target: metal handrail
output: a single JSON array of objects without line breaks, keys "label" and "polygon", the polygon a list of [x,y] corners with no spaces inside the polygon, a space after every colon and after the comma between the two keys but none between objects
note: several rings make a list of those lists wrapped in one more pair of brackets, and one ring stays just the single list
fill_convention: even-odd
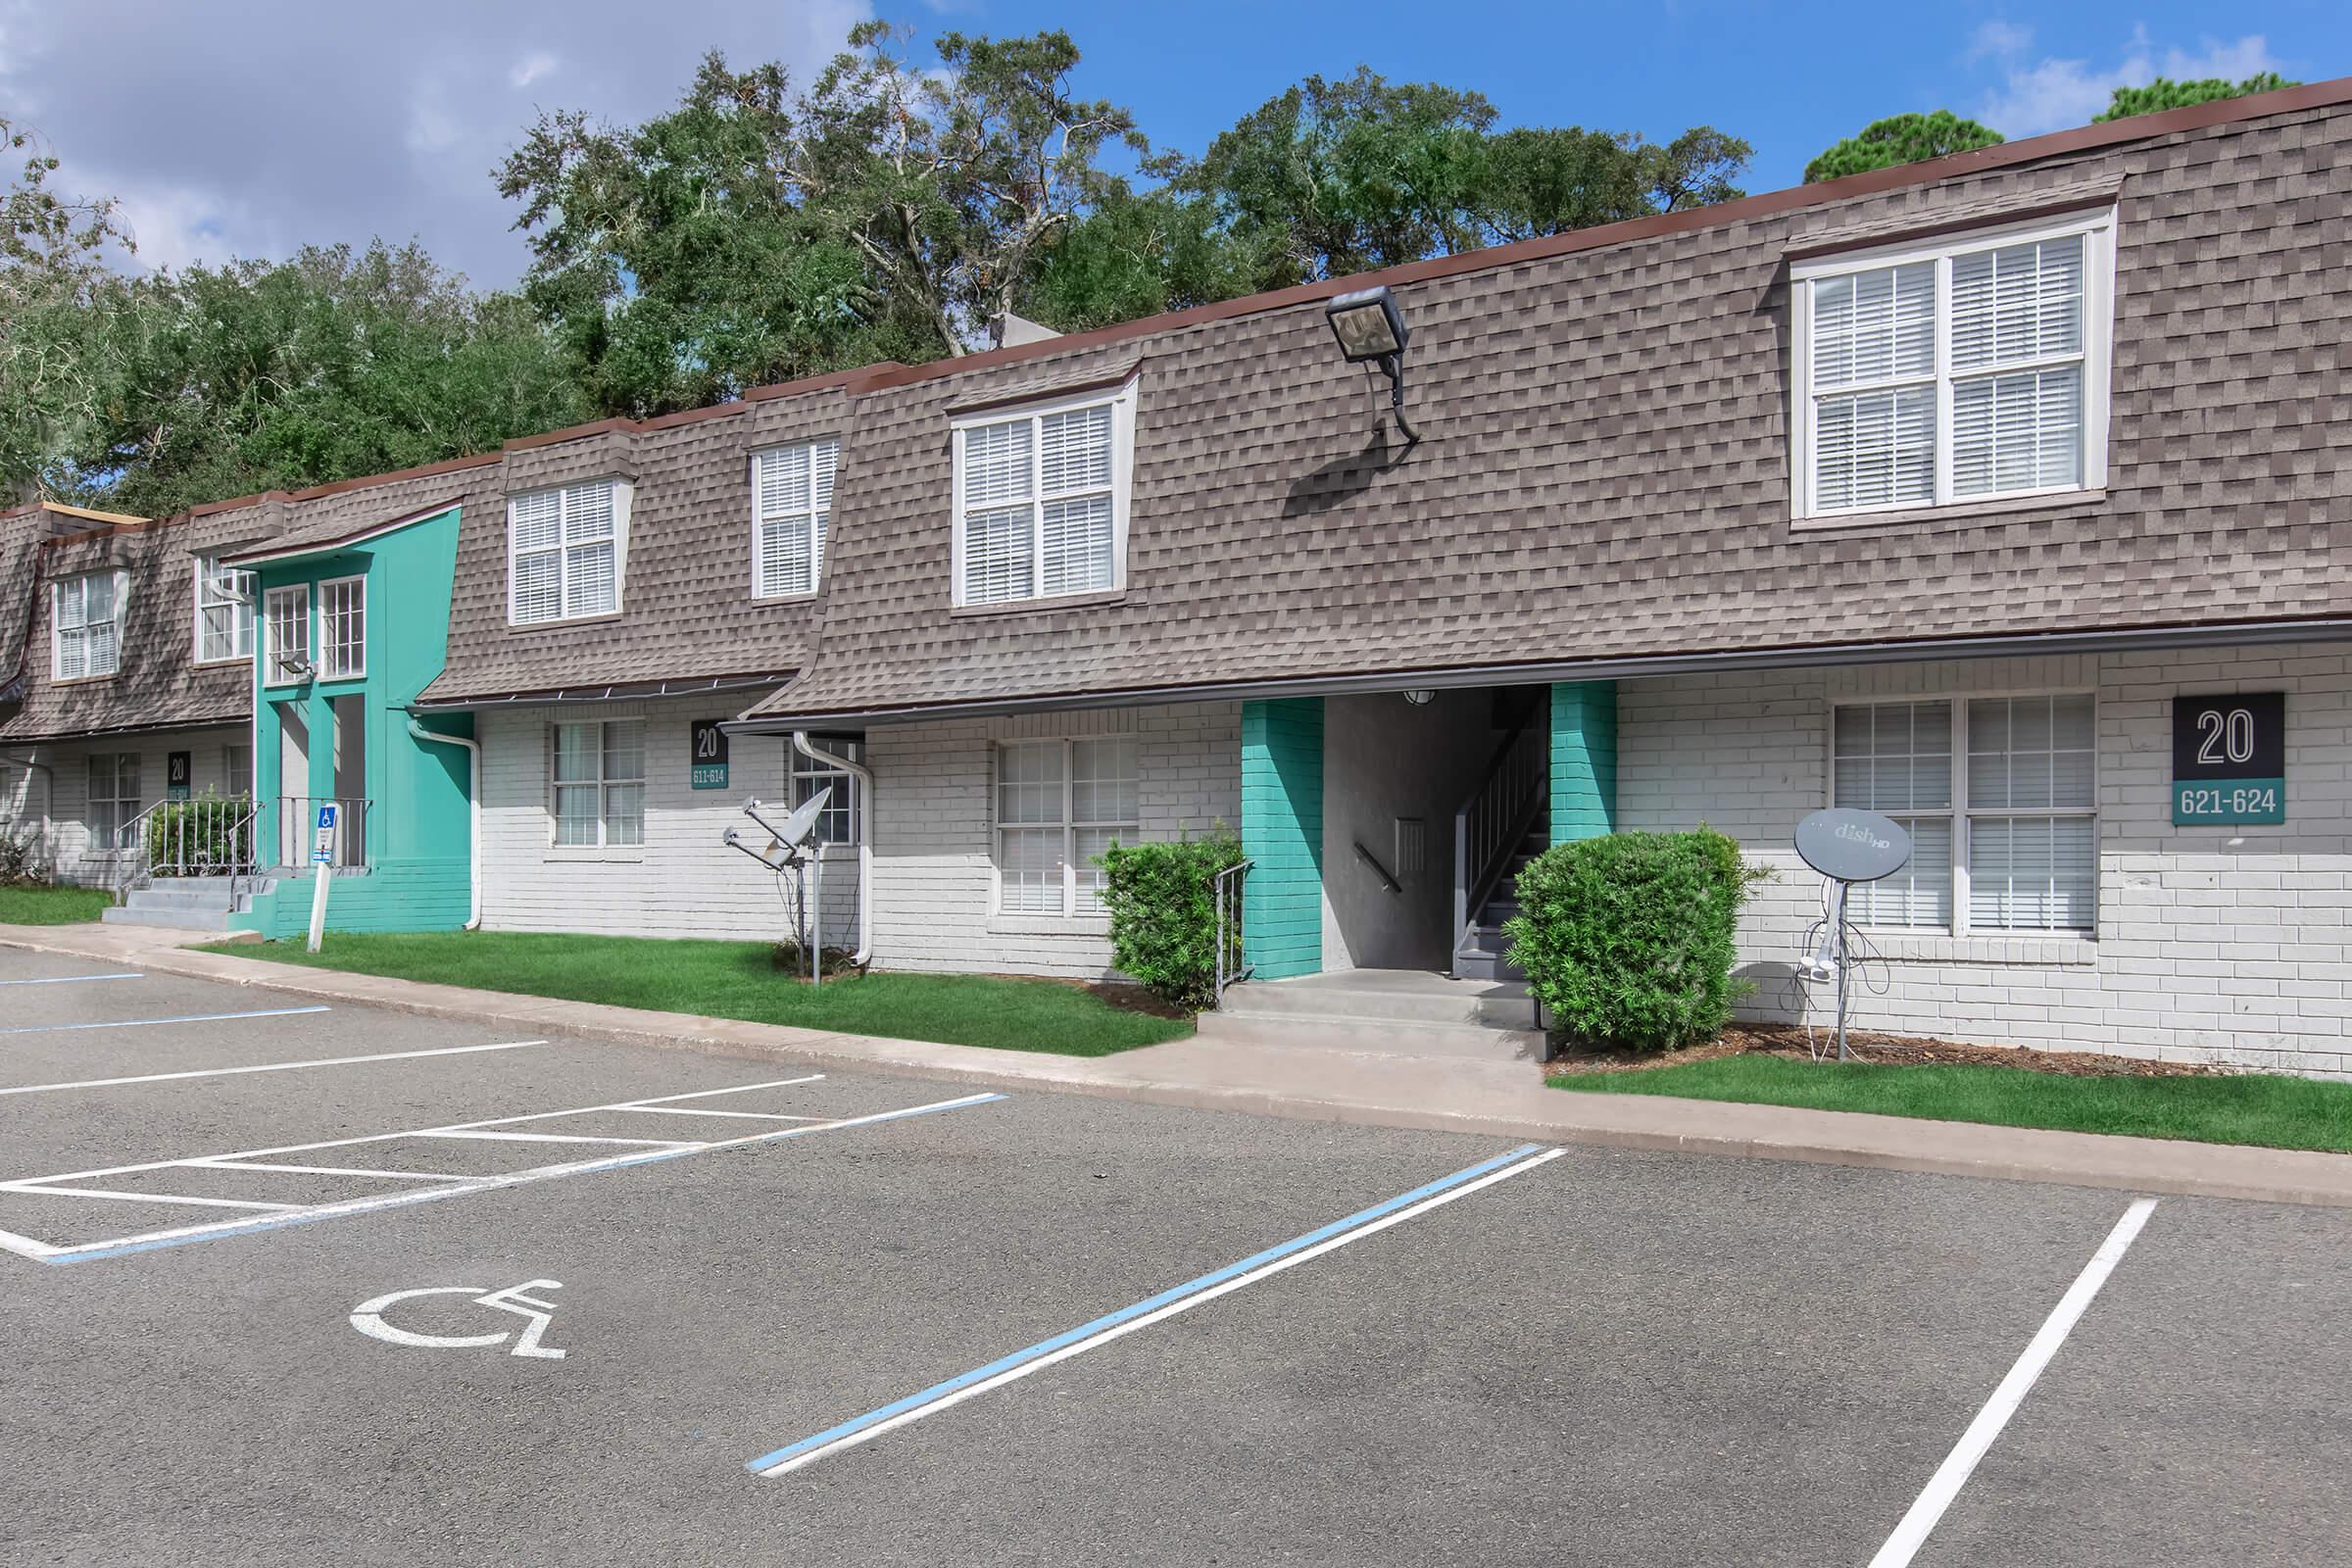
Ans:
[{"label": "metal handrail", "polygon": [[368,859],[371,800],[358,797],[278,796],[275,801],[277,866],[302,866],[310,863],[313,824],[316,807],[331,804],[338,808],[338,827],[333,866],[340,869],[365,867]]},{"label": "metal handrail", "polygon": [[1389,893],[1393,895],[1400,895],[1403,891],[1401,882],[1385,867],[1372,853],[1359,841],[1352,841],[1353,853],[1372,868]]},{"label": "metal handrail", "polygon": [[1254,859],[1246,858],[1216,873],[1212,887],[1215,914],[1214,1004],[1221,1005],[1222,998],[1229,987],[1249,978],[1255,965],[1247,962],[1243,921],[1245,906],[1244,891],[1248,874],[1254,865]]},{"label": "metal handrail", "polygon": [[1460,955],[1475,916],[1483,909],[1549,798],[1548,714],[1541,707],[1498,747],[1481,782],[1455,812],[1453,952]]},{"label": "metal handrail", "polygon": [[232,899],[256,864],[253,829],[259,809],[248,796],[208,795],[161,800],[138,813],[120,832],[137,858],[137,869],[124,882],[124,892],[150,885],[157,876],[229,876]]}]

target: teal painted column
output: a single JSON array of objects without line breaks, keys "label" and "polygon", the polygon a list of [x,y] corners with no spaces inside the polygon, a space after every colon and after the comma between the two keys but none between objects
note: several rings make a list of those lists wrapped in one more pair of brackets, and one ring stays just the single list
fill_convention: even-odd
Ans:
[{"label": "teal painted column", "polygon": [[1242,719],[1242,841],[1255,864],[1245,884],[1245,956],[1258,978],[1274,979],[1318,973],[1322,967],[1323,780],[1324,707],[1320,698],[1245,703]]},{"label": "teal painted column", "polygon": [[1616,682],[1609,681],[1553,684],[1551,689],[1550,843],[1557,844],[1604,835],[1616,830],[1618,747]]}]

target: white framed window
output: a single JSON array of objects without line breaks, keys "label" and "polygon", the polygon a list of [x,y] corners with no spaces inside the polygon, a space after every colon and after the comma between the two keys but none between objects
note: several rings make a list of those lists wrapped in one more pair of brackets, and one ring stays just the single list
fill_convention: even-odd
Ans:
[{"label": "white framed window", "polygon": [[253,792],[253,751],[249,743],[227,743],[222,746],[222,765],[223,793],[230,798],[250,798]]},{"label": "white framed window", "polygon": [[269,589],[264,596],[263,629],[265,665],[263,679],[265,685],[295,684],[304,678],[301,669],[312,662],[311,612],[311,587],[306,583]]},{"label": "white framed window", "polygon": [[321,678],[328,680],[356,678],[366,674],[366,576],[352,576],[322,581],[319,585],[320,605]]},{"label": "white framed window", "polygon": [[1135,406],[1134,382],[1113,393],[1097,393],[1042,404],[1009,414],[1000,411],[961,416],[954,423],[954,602],[958,606],[992,605],[1108,590],[1124,587]]},{"label": "white framed window", "polygon": [[509,503],[510,564],[510,624],[539,624],[612,613],[620,610],[631,487],[621,480],[601,480],[515,496]]},{"label": "white framed window", "polygon": [[753,526],[753,597],[779,598],[813,594],[819,586],[838,459],[838,439],[829,438],[756,452],[752,458]]},{"label": "white framed window", "polygon": [[92,847],[103,851],[134,848],[135,822],[139,814],[140,756],[136,753],[92,753],[86,759],[87,802],[87,828]]},{"label": "white framed window", "polygon": [[1064,916],[1101,914],[1103,874],[1093,862],[1113,841],[1130,846],[1140,840],[1140,777],[1137,743],[1132,735],[1004,743],[997,748],[996,862],[1000,912]]},{"label": "white framed window", "polygon": [[216,555],[199,555],[194,562],[195,601],[195,659],[200,664],[252,659],[255,645],[255,573],[223,565]]},{"label": "white framed window", "polygon": [[1948,931],[2095,933],[2098,869],[2095,698],[2089,693],[2034,694],[1839,705],[1832,715],[1831,805],[1878,810],[1899,822],[1913,837],[1913,859],[1894,877],[1854,888],[1850,909],[1858,925]]},{"label": "white framed window", "polygon": [[2115,219],[2110,211],[1798,264],[1791,268],[1795,395],[1791,420],[1793,515],[1817,517],[2093,489],[2105,484]]},{"label": "white framed window", "polygon": [[[831,793],[816,824],[816,842],[825,846],[857,844],[858,808],[856,775],[815,761],[788,746],[790,772],[790,806],[796,809],[814,797],[819,789],[830,787]],[[863,742],[824,739],[811,741],[822,750],[860,763],[865,760]]]},{"label": "white framed window", "polygon": [[643,846],[645,833],[646,726],[640,719],[562,723],[550,726],[551,840],[557,848],[593,849]]},{"label": "white framed window", "polygon": [[119,669],[123,611],[127,594],[126,572],[103,570],[59,579],[53,584],[52,626],[53,679],[66,680],[111,675]]}]

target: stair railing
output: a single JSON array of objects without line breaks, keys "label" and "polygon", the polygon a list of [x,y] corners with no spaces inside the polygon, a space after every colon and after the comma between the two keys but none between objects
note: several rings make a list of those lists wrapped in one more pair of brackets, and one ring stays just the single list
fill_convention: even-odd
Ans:
[{"label": "stair railing", "polygon": [[331,804],[337,808],[338,828],[335,837],[332,864],[337,869],[365,868],[368,863],[371,800],[355,797],[279,796],[276,805],[274,864],[307,871],[312,861],[312,850],[318,808]]},{"label": "stair railing", "polygon": [[1453,954],[1462,954],[1469,932],[1547,804],[1549,777],[1549,714],[1540,704],[1536,712],[1517,727],[1496,749],[1479,784],[1455,812],[1453,901]]},{"label": "stair railing", "polygon": [[256,806],[247,796],[207,795],[159,801],[142,811],[122,828],[121,840],[136,857],[133,868],[123,883],[122,894],[148,887],[158,877],[230,877],[232,899],[256,866],[255,844]]},{"label": "stair railing", "polygon": [[1216,873],[1213,885],[1215,920],[1214,1004],[1219,1005],[1227,988],[1249,978],[1254,966],[1247,962],[1244,936],[1244,890],[1248,874],[1254,865],[1254,859],[1245,859]]}]

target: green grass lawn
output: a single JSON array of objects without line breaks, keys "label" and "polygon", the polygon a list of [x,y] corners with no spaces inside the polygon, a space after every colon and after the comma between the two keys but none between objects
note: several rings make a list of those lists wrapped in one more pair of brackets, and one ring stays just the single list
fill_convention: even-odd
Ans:
[{"label": "green grass lawn", "polygon": [[2016,1126],[2315,1151],[2352,1152],[2352,1084],[2265,1075],[2216,1077],[2067,1076],[1990,1065],[1813,1063],[1766,1054],[1740,1054],[1648,1069],[1556,1075],[1548,1080],[1553,1087],[1577,1092],[1657,1095]]},{"label": "green grass lawn", "polygon": [[1102,1055],[1191,1034],[1191,1023],[1121,1008],[1085,990],[1053,982],[978,976],[887,973],[835,977],[816,989],[772,967],[770,946],[758,942],[640,939],[564,934],[492,932],[365,935],[328,933],[320,955],[308,955],[300,943],[218,945],[214,950],[240,956],[497,991],[859,1034],[1087,1056]]},{"label": "green grass lawn", "polygon": [[97,921],[103,909],[114,904],[113,895],[105,890],[61,886],[0,887],[0,924],[52,925]]}]

